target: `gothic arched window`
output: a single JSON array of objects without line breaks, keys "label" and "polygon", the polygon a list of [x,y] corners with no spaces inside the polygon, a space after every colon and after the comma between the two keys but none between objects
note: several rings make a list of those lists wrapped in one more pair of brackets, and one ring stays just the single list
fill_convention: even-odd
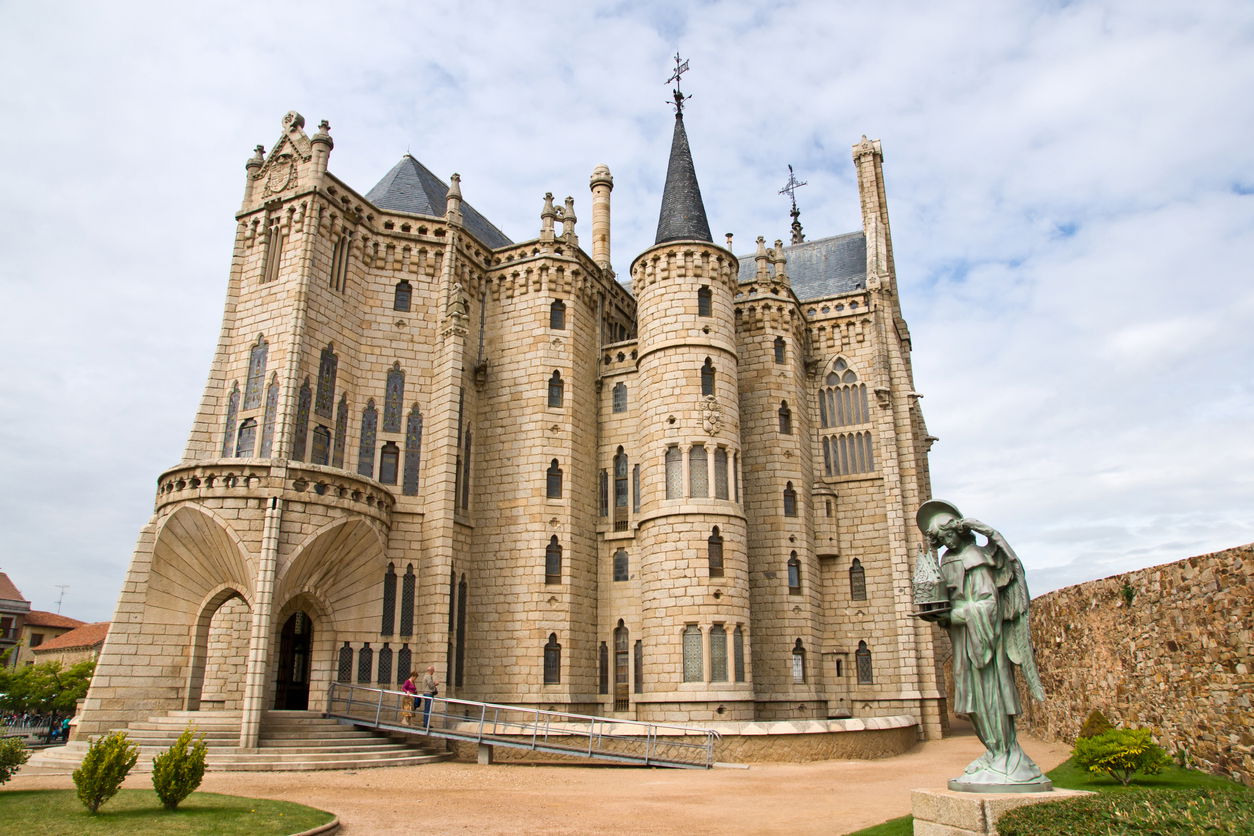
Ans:
[{"label": "gothic arched window", "polygon": [[621,413],[627,411],[627,387],[625,383],[619,382],[612,388],[612,412],[617,413]]},{"label": "gothic arched window", "polygon": [[700,627],[695,624],[687,624],[684,629],[682,639],[683,682],[698,682],[703,681],[704,673],[703,669],[702,634]]},{"label": "gothic arched window", "polygon": [[383,432],[401,433],[405,381],[405,374],[397,360],[387,373],[383,419]]},{"label": "gothic arched window", "polygon": [[614,581],[627,581],[629,578],[629,558],[628,554],[625,550],[620,548],[614,553],[612,563],[612,576]]},{"label": "gothic arched window", "polygon": [[564,382],[559,371],[554,370],[548,382],[548,390],[547,405],[551,408],[562,407],[564,400]]},{"label": "gothic arched window", "polygon": [[363,411],[357,472],[361,475],[373,478],[374,473],[374,460],[377,437],[377,412],[373,399],[369,399]]},{"label": "gothic arched window", "polygon": [[858,647],[855,653],[857,680],[858,684],[873,684],[872,659],[872,655],[865,640],[858,642]]},{"label": "gothic arched window", "polygon": [[316,425],[312,434],[312,447],[310,459],[313,464],[324,465],[329,464],[331,440],[331,432],[329,428],[323,425]]},{"label": "gothic arched window", "polygon": [[346,394],[343,394],[337,406],[331,465],[338,468],[344,468],[348,415],[348,403]]},{"label": "gothic arched window", "polygon": [[560,584],[562,575],[562,548],[555,534],[550,540],[545,552],[545,584]]},{"label": "gothic arched window", "polygon": [[614,485],[613,498],[614,496],[615,519],[621,518],[625,519],[628,502],[628,459],[623,447],[619,446],[613,460]]},{"label": "gothic arched window", "polygon": [[781,401],[778,414],[779,433],[786,435],[792,435],[792,413],[786,401]]},{"label": "gothic arched window", "polygon": [[255,419],[249,418],[240,423],[235,453],[235,457],[252,457],[254,454],[257,429],[257,423]]},{"label": "gothic arched window", "polygon": [[383,604],[380,631],[381,635],[387,636],[393,634],[395,623],[395,614],[397,591],[397,579],[394,564],[389,562],[384,576],[383,591]]},{"label": "gothic arched window", "polygon": [[338,366],[338,358],[334,351],[333,344],[328,344],[321,352],[316,395],[314,405],[314,414],[328,418],[332,417],[332,413]]},{"label": "gothic arched window", "polygon": [[563,473],[560,467],[557,459],[553,459],[550,466],[546,472],[546,498],[561,498],[563,491]]},{"label": "gothic arched window", "polygon": [[228,397],[222,444],[222,457],[227,458],[231,457],[235,448],[236,438],[236,424],[240,401],[239,383],[235,382]]},{"label": "gothic arched window", "polygon": [[715,370],[711,358],[707,357],[701,369],[701,390],[703,396],[715,395]]},{"label": "gothic arched window", "polygon": [[393,310],[398,311],[407,312],[411,310],[412,300],[412,285],[406,280],[403,279],[395,285],[394,296]]},{"label": "gothic arched window", "polygon": [[712,292],[709,286],[703,286],[699,288],[697,295],[698,305],[698,315],[702,317],[708,317],[712,315]]},{"label": "gothic arched window", "polygon": [[397,480],[400,451],[398,446],[395,442],[389,441],[383,445],[380,456],[379,481],[385,484],[396,484]]},{"label": "gothic arched window", "polygon": [[553,330],[564,330],[566,327],[566,305],[562,300],[558,299],[552,302],[550,308],[549,328]]},{"label": "gothic arched window", "polygon": [[257,343],[253,345],[250,351],[249,367],[243,404],[243,410],[249,410],[257,408],[261,405],[262,392],[264,385],[268,351],[268,344],[263,337],[258,337]]},{"label": "gothic arched window", "polygon": [[413,635],[413,630],[416,582],[416,577],[413,564],[409,563],[406,567],[406,572],[402,579],[401,601],[398,634],[403,637]]},{"label": "gothic arched window", "polygon": [[805,659],[806,653],[802,641],[799,637],[795,642],[792,652],[792,679],[794,684],[804,684],[806,681],[806,670]]},{"label": "gothic arched window", "polygon": [[714,526],[707,542],[708,572],[710,577],[722,577],[724,573],[723,550],[723,540],[718,526]]},{"label": "gothic arched window", "polygon": [[820,429],[838,431],[822,433],[822,442],[824,476],[842,476],[873,472],[875,468],[872,437],[866,387],[844,358],[836,358],[818,394]]},{"label": "gothic arched window", "polygon": [[710,679],[714,682],[726,682],[728,678],[728,666],[726,630],[722,624],[714,624],[710,629],[709,636],[711,667]]},{"label": "gothic arched window", "polygon": [[291,459],[298,461],[305,460],[307,445],[308,428],[312,399],[312,393],[309,378],[305,377],[299,392],[295,426],[293,434],[292,450]]},{"label": "gothic arched window", "polygon": [[801,590],[801,565],[796,551],[790,552],[790,558],[787,563],[787,577],[789,592],[791,594],[800,594]]},{"label": "gothic arched window", "polygon": [[850,594],[852,600],[867,600],[865,581],[865,571],[859,559],[855,558],[852,562],[849,571]]},{"label": "gothic arched window", "polygon": [[745,676],[744,632],[742,626],[737,626],[733,632],[733,645],[734,677],[736,682],[745,682]]},{"label": "gothic arched window", "polygon": [[783,508],[784,516],[789,517],[798,517],[797,506],[797,494],[790,480],[786,485],[783,495]]},{"label": "gothic arched window", "polygon": [[402,491],[404,495],[416,496],[419,492],[419,484],[422,446],[423,418],[417,404],[413,404],[406,421],[406,428],[402,486]]},{"label": "gothic arched window", "polygon": [[266,396],[263,416],[261,442],[259,456],[263,458],[271,457],[273,449],[273,442],[277,418],[279,387],[276,375],[272,375],[271,381],[266,390]]},{"label": "gothic arched window", "polygon": [[773,344],[774,360],[775,364],[784,364],[786,357],[786,345],[785,340],[781,337],[776,337]]},{"label": "gothic arched window", "polygon": [[561,664],[561,646],[557,641],[556,633],[551,633],[544,647],[543,666],[544,684],[560,684]]}]

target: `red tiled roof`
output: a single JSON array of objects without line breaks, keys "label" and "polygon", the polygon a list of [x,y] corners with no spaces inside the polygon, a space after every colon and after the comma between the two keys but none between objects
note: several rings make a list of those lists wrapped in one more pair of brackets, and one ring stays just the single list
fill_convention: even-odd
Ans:
[{"label": "red tiled roof", "polygon": [[47,640],[37,647],[31,650],[37,654],[47,651],[94,647],[104,642],[111,622],[98,622],[78,627],[60,636]]},{"label": "red tiled roof", "polygon": [[0,572],[0,599],[14,600],[19,601],[27,601],[5,573]]},{"label": "red tiled roof", "polygon": [[61,628],[76,628],[86,624],[86,622],[51,612],[35,610],[31,610],[25,617],[25,625],[30,626]]}]

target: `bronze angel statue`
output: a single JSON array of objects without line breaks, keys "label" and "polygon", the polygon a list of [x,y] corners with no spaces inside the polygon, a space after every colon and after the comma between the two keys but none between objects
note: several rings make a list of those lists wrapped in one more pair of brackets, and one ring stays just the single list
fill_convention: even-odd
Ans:
[{"label": "bronze angel statue", "polygon": [[[1044,693],[1035,664],[1029,633],[1029,599],[1023,566],[1002,535],[986,524],[964,517],[953,504],[934,499],[924,503],[916,513],[917,524],[932,549],[945,549],[940,558],[936,601],[920,602],[919,618],[935,622],[949,631],[953,650],[954,712],[968,716],[987,751],[968,766],[961,777],[949,782],[950,790],[978,792],[1030,792],[1050,790],[1052,785],[1016,741],[1015,716],[1022,711],[1013,673],[1016,666],[1021,670],[1032,697],[1043,701]],[[975,535],[980,534],[988,541],[981,546]]]}]

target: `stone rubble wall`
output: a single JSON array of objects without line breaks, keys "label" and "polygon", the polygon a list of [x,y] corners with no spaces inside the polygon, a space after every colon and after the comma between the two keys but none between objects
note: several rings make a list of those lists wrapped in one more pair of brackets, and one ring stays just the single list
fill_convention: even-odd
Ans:
[{"label": "stone rubble wall", "polygon": [[1071,743],[1090,710],[1099,709],[1116,725],[1152,728],[1159,743],[1170,753],[1183,748],[1198,767],[1254,785],[1254,561],[1254,545],[1246,545],[1069,587],[1034,599],[1032,619],[1036,658],[1046,693],[1046,703],[1025,702],[1024,726],[1045,737]]}]

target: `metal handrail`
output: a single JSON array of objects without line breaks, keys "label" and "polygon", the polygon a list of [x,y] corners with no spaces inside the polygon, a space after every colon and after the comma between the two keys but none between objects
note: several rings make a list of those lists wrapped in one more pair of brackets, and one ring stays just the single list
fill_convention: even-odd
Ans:
[{"label": "metal handrail", "polygon": [[[560,753],[622,762],[681,767],[710,767],[713,763],[715,743],[721,738],[716,730],[681,725],[590,715],[452,698],[418,695],[419,705],[405,711],[405,700],[415,699],[415,694],[337,682],[329,684],[326,714],[361,725],[490,745]],[[419,726],[412,725],[412,713],[422,710],[422,720]],[[683,739],[697,737],[702,743]],[[403,722],[406,715],[410,716],[410,723]]]}]

